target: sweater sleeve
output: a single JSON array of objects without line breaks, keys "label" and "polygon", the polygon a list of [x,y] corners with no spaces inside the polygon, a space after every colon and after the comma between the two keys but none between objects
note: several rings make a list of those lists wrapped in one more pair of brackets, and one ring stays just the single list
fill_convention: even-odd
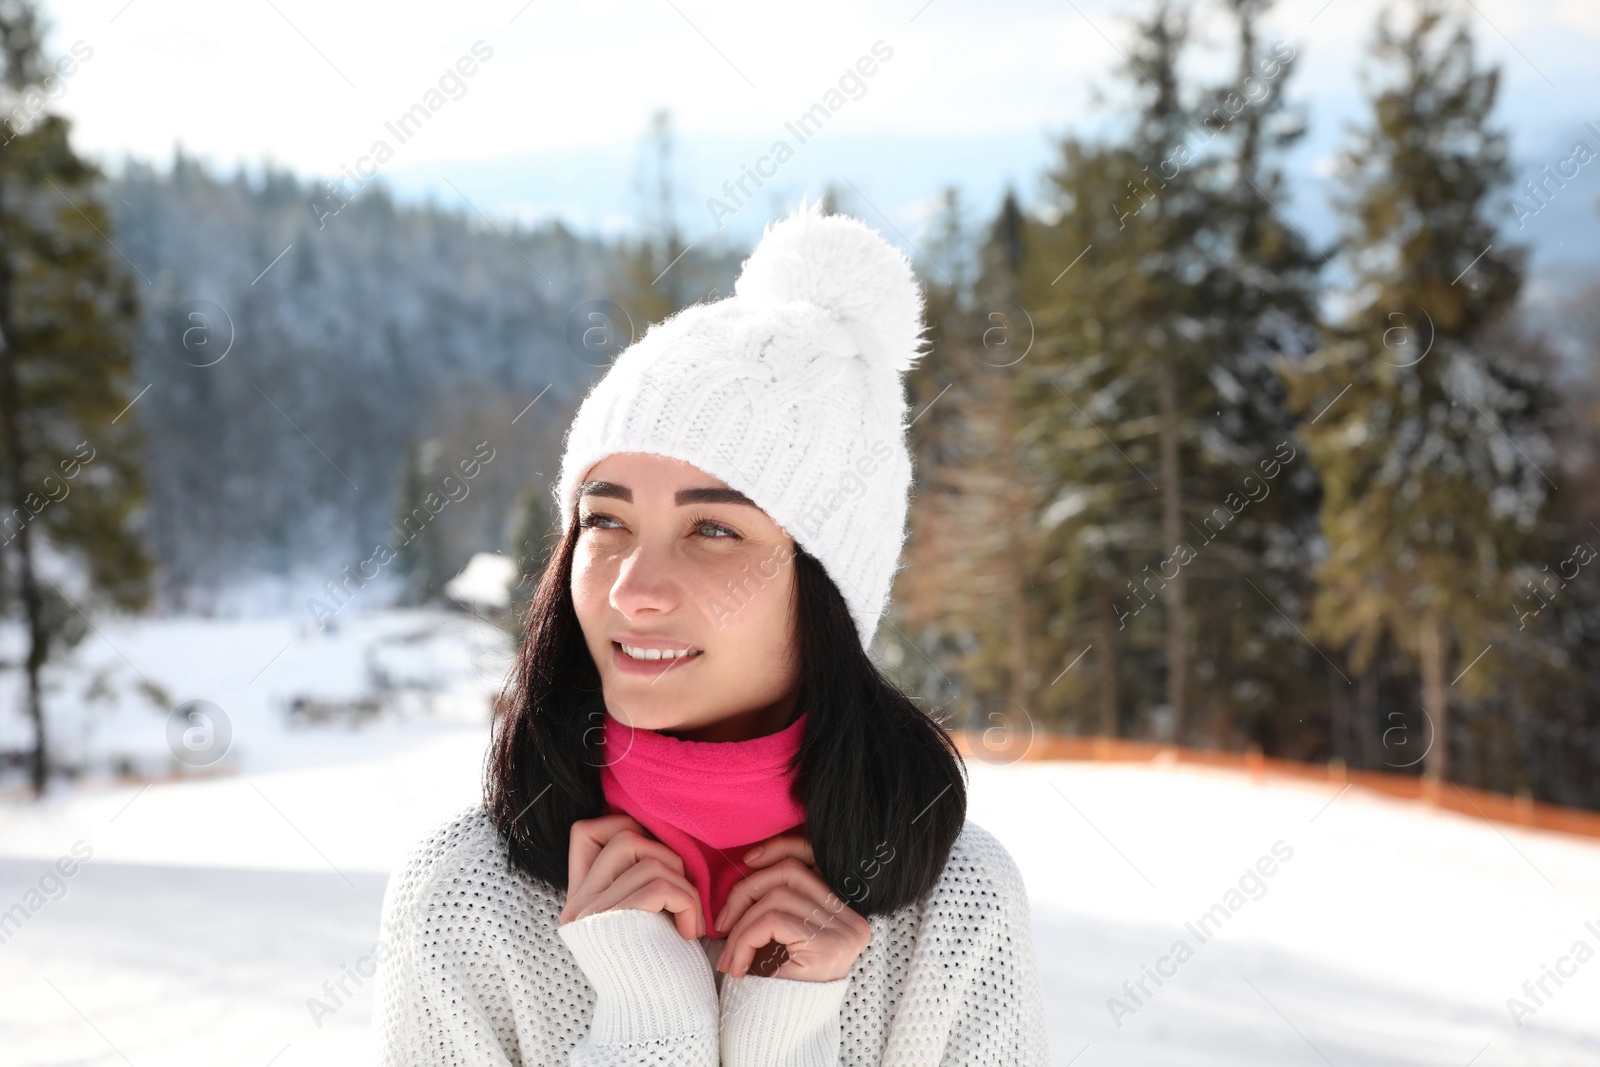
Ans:
[{"label": "sweater sleeve", "polygon": [[820,982],[749,975],[723,975],[720,997],[721,1025],[721,1067],[836,1067],[839,1061],[841,1007],[851,979],[847,976],[831,981]]},{"label": "sweater sleeve", "polygon": [[595,991],[595,1009],[588,1034],[571,1050],[570,1067],[624,1067],[649,1064],[664,1067],[718,1067],[718,1001],[711,965],[700,942],[682,938],[667,914],[630,908],[599,912],[559,926],[558,933]]}]

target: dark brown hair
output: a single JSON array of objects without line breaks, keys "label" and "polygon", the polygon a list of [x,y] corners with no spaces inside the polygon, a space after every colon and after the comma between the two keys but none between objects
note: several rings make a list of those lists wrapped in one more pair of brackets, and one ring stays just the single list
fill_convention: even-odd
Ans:
[{"label": "dark brown hair", "polygon": [[[889,912],[925,898],[937,881],[966,817],[965,766],[948,733],[878,669],[862,646],[846,602],[819,562],[797,544],[794,556],[800,679],[794,715],[809,711],[805,736],[794,762],[793,795],[807,813],[806,827],[823,880],[862,916]],[[570,830],[574,821],[602,817],[606,809],[599,773],[604,708],[599,675],[586,643],[571,597],[571,571],[579,532],[574,514],[544,567],[526,617],[516,661],[499,699],[485,782],[485,806],[517,866],[564,896],[567,886]]]}]

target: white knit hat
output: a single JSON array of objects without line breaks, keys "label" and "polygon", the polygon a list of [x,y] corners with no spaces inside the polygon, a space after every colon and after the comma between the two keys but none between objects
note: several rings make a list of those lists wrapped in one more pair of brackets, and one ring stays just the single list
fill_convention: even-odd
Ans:
[{"label": "white knit hat", "polygon": [[564,527],[574,522],[577,489],[595,463],[616,452],[654,453],[693,464],[750,498],[823,565],[848,604],[863,647],[869,647],[886,604],[905,538],[912,465],[905,441],[907,406],[901,376],[921,356],[923,299],[907,258],[862,222],[803,203],[793,215],[769,225],[726,300],[691,306],[653,327],[620,355],[583,401],[567,433],[560,477],[553,491]]}]

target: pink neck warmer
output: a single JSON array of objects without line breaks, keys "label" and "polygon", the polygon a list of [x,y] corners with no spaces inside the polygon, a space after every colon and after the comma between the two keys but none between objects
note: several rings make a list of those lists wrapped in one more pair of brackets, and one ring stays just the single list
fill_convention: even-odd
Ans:
[{"label": "pink neck warmer", "polygon": [[622,724],[607,712],[605,716],[605,755],[600,774],[609,814],[628,813],[682,858],[686,875],[701,897],[708,936],[716,939],[727,934],[712,925],[736,882],[752,869],[739,860],[751,844],[803,824],[806,811],[790,794],[793,777],[786,765],[800,747],[807,714],[774,734],[736,742],[692,742]]}]

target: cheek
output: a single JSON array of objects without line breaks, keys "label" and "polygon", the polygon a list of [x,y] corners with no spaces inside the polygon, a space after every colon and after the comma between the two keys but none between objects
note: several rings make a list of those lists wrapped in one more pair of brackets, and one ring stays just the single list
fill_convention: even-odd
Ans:
[{"label": "cheek", "polygon": [[734,582],[735,593],[726,592],[726,578],[718,578],[716,588],[723,591],[726,602],[735,609],[727,617],[727,625],[723,628],[724,639],[755,659],[750,662],[776,663],[789,648],[792,638],[793,576],[791,567],[781,567],[771,579],[752,579],[753,570],[740,572]]},{"label": "cheek", "polygon": [[607,601],[609,584],[604,573],[604,563],[580,546],[574,555],[571,579],[571,590],[575,610],[581,621],[593,616]]}]

